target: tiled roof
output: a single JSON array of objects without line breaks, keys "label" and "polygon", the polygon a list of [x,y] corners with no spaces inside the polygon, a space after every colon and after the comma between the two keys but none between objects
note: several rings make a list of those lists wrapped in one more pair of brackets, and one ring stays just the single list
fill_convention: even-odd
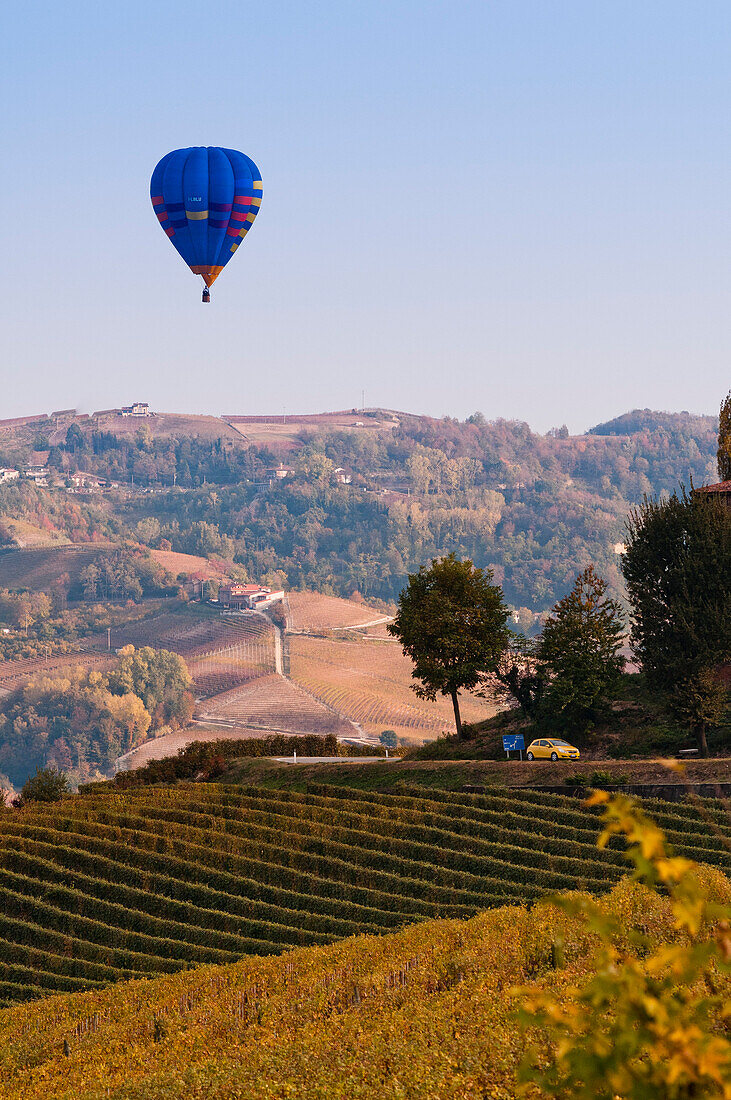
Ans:
[{"label": "tiled roof", "polygon": [[716,493],[722,493],[731,492],[731,480],[728,480],[714,484],[695,488],[695,492]]}]

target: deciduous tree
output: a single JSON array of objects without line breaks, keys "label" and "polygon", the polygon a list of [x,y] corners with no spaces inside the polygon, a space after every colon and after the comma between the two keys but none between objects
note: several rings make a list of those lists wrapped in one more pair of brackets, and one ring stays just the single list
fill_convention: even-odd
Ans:
[{"label": "deciduous tree", "polygon": [[414,663],[413,677],[420,682],[412,687],[419,697],[434,700],[438,693],[452,698],[457,736],[462,738],[462,726],[459,707],[459,691],[475,689],[489,674],[494,674],[508,643],[509,633],[507,626],[508,611],[499,585],[492,584],[492,570],[475,567],[470,560],[461,561],[452,553],[409,576],[407,586],[400,595],[397,615],[387,630],[399,640]]}]

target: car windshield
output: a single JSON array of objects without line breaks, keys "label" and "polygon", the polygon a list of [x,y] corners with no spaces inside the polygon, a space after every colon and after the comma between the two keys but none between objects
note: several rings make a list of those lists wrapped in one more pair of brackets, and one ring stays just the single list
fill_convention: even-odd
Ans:
[{"label": "car windshield", "polygon": [[568,743],[562,740],[554,740],[550,743],[555,747],[570,747]]}]

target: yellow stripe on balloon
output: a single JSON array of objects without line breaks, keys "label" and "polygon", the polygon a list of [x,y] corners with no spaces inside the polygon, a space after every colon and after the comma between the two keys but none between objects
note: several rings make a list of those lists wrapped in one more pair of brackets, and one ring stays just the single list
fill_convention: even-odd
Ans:
[{"label": "yellow stripe on balloon", "polygon": [[255,189],[262,190],[263,186],[262,181],[253,181],[251,186]]},{"label": "yellow stripe on balloon", "polygon": [[248,226],[244,226],[239,232],[239,237],[242,238],[245,236],[248,231],[249,227]]},{"label": "yellow stripe on balloon", "polygon": [[254,219],[255,219],[256,215],[255,213],[250,213],[246,215],[246,220],[249,224],[253,223]]},{"label": "yellow stripe on balloon", "polygon": [[209,214],[208,210],[203,211],[199,212],[192,212],[186,210],[186,216],[188,220],[203,220],[208,218]]},{"label": "yellow stripe on balloon", "polygon": [[230,250],[232,253],[236,251],[239,246],[239,242],[237,242],[232,245]]},{"label": "yellow stripe on balloon", "polygon": [[256,207],[260,207],[262,201],[261,197],[255,197],[251,199],[251,205]]}]

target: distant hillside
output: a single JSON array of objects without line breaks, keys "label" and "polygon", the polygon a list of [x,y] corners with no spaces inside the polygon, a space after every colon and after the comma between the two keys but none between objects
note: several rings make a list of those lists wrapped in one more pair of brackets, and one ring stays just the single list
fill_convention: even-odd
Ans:
[{"label": "distant hillside", "polygon": [[648,409],[636,409],[589,429],[588,434],[608,436],[633,434],[661,429],[665,431],[679,431],[685,433],[704,433],[718,431],[718,417],[691,413],[684,411],[680,413],[659,412]]},{"label": "distant hillside", "polygon": [[[405,789],[391,795],[314,785],[307,793],[186,782],[173,788],[147,787],[122,793],[105,788],[52,804],[38,804],[0,816],[0,997],[4,1004],[141,977],[170,973],[198,964],[232,962],[243,954],[272,955],[302,944],[321,944],[358,933],[386,932],[413,921],[437,917],[468,917],[486,907],[527,902],[553,890],[582,888],[600,894],[620,878],[625,864],[616,848],[596,849],[597,816],[575,801],[534,791],[497,789],[483,796]],[[651,808],[679,853],[729,869],[731,827],[721,811],[657,803]]]},{"label": "distant hillside", "polygon": [[[147,418],[122,417],[113,411],[84,418],[62,412],[45,420],[0,423],[0,465],[22,467],[34,449],[48,455],[51,488],[38,487],[23,479],[0,487],[0,539],[11,543],[24,536],[80,542],[129,538],[160,552],[234,562],[248,578],[276,587],[319,592],[325,596],[394,602],[411,571],[450,551],[492,569],[524,630],[534,628],[540,616],[568,591],[579,569],[594,562],[617,598],[624,593],[618,558],[628,510],[646,495],[673,491],[680,483],[716,481],[716,418],[637,409],[575,437],[562,427],[541,436],[521,421],[488,420],[479,412],[462,421],[369,409],[315,415],[200,417],[165,414]],[[104,480],[96,492],[63,481],[81,475]]]}]

